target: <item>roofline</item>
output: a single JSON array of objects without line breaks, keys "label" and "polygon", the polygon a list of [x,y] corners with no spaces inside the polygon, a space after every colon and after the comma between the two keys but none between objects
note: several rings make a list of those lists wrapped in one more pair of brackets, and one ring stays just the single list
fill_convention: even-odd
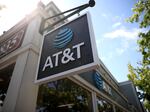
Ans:
[{"label": "roofline", "polygon": [[100,58],[99,61],[99,62],[107,73],[108,73],[111,78],[118,86],[119,88],[119,83],[118,82],[111,73],[104,64],[101,60]]}]

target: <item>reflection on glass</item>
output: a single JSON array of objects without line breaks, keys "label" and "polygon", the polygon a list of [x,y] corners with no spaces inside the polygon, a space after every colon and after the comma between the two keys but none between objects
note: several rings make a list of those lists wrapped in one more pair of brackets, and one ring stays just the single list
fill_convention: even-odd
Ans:
[{"label": "reflection on glass", "polygon": [[119,107],[115,106],[116,112],[123,112]]},{"label": "reflection on glass", "polygon": [[98,112],[113,112],[113,106],[106,101],[100,98],[97,98]]},{"label": "reflection on glass", "polygon": [[92,105],[91,96],[90,92],[89,92],[73,82],[71,80],[67,79],[62,79],[64,80],[60,80],[56,81],[41,85],[39,88],[39,91],[37,101],[37,107],[36,112],[92,112]]}]

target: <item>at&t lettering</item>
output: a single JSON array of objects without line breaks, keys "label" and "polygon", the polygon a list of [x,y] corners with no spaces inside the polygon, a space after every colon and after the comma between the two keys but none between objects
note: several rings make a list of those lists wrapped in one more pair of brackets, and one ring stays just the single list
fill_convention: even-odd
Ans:
[{"label": "at&t lettering", "polygon": [[[63,51],[58,52],[52,55],[53,56],[48,56],[43,67],[42,71],[46,71],[44,70],[48,67],[49,68],[53,68],[59,66],[59,62],[63,63],[61,64],[66,64],[70,62],[70,61],[74,61],[81,58],[81,47],[84,46],[84,42],[83,42],[81,43],[80,43],[76,45],[73,46],[72,49],[75,49],[76,52],[71,52],[73,51],[69,48],[67,48]],[[55,61],[53,62],[52,63],[52,59],[53,57]],[[61,58],[60,55],[63,55]],[[77,53],[76,54],[76,55],[73,54]]]}]

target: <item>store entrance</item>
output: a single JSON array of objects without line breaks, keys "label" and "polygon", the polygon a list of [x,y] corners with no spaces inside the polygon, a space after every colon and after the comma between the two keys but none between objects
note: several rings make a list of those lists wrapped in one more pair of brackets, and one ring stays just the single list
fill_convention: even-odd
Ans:
[{"label": "store entrance", "polygon": [[4,102],[4,100],[6,96],[7,91],[9,84],[9,83],[11,79],[12,74],[14,69],[14,65],[16,64],[12,64],[0,70],[0,107],[2,107]]}]

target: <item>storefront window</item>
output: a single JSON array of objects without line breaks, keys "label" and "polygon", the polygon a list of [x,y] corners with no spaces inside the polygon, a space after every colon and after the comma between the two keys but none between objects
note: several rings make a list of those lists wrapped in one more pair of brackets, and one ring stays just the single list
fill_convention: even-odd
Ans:
[{"label": "storefront window", "polygon": [[104,100],[100,98],[97,98],[97,100],[98,112],[113,112],[113,106],[111,104]]},{"label": "storefront window", "polygon": [[81,87],[72,81],[68,79],[62,79],[64,80],[60,80],[44,84],[39,87],[39,91],[37,101],[37,107],[36,112],[92,112],[92,103],[91,96],[90,92]]},{"label": "storefront window", "polygon": [[117,106],[115,106],[116,112],[125,112]]},{"label": "storefront window", "polygon": [[0,70],[0,111],[1,109],[1,108],[3,105],[7,92],[7,91],[11,78],[14,68],[15,64],[12,64],[8,66],[3,69]]},{"label": "storefront window", "polygon": [[128,104],[126,100],[118,94],[118,92],[113,89],[110,91],[112,92],[112,96],[113,100],[117,102],[119,104],[126,108],[128,108]]}]

